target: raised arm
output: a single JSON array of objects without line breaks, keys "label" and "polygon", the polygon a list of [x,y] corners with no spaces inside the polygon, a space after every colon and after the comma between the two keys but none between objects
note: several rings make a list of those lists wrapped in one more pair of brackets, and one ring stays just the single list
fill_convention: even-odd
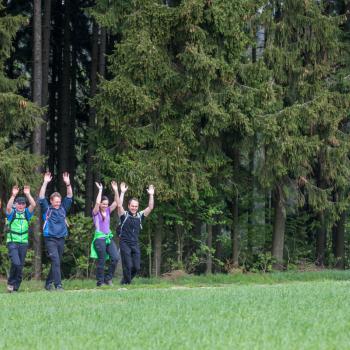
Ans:
[{"label": "raised arm", "polygon": [[67,194],[65,195],[69,198],[72,198],[73,196],[72,186],[71,186],[69,173],[68,172],[64,172],[63,175],[63,180],[66,185],[67,190]]},{"label": "raised arm", "polygon": [[120,184],[120,188],[121,192],[118,204],[118,216],[122,216],[125,212],[124,208],[123,207],[123,203],[125,194],[128,189],[128,186],[123,182]]},{"label": "raised arm", "polygon": [[146,216],[146,217],[150,214],[154,207],[154,195],[155,189],[153,185],[149,185],[149,189],[148,187],[147,191],[149,195],[149,200],[148,207],[145,209],[143,211],[144,216]]},{"label": "raised arm", "polygon": [[17,185],[15,186],[13,186],[11,196],[7,204],[6,211],[7,214],[11,214],[12,210],[13,210],[13,206],[15,198],[19,192],[19,189]]},{"label": "raised arm", "polygon": [[119,197],[118,185],[117,182],[113,181],[112,180],[111,185],[115,195],[114,196],[114,200],[110,206],[110,212],[114,211],[117,207],[120,200]]},{"label": "raised arm", "polygon": [[26,197],[29,202],[29,206],[28,209],[32,214],[34,210],[36,203],[32,196],[31,195],[30,190],[30,186],[26,185],[25,186],[23,191]]},{"label": "raised arm", "polygon": [[48,183],[52,180],[52,176],[50,172],[46,172],[44,175],[44,180],[39,193],[39,199],[44,199],[45,197],[46,190]]},{"label": "raised arm", "polygon": [[95,182],[96,185],[99,191],[96,198],[95,205],[93,209],[93,215],[96,215],[98,213],[100,206],[102,196],[102,192],[103,188],[102,184],[100,183]]}]

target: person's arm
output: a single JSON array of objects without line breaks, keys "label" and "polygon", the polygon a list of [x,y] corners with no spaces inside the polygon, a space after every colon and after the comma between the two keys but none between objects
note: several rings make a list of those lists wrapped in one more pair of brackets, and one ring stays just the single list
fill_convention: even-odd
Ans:
[{"label": "person's arm", "polygon": [[124,208],[123,207],[123,203],[125,194],[128,189],[128,187],[123,181],[120,185],[120,188],[121,192],[118,204],[118,215],[119,217],[123,215],[125,212]]},{"label": "person's arm", "polygon": [[114,196],[114,200],[110,206],[110,212],[114,211],[117,207],[120,200],[119,197],[118,185],[117,182],[113,181],[112,180],[111,185],[115,195]]},{"label": "person's arm", "polygon": [[148,207],[142,211],[145,217],[146,217],[150,214],[154,207],[154,195],[155,189],[153,185],[149,185],[149,189],[148,187],[147,191],[149,195],[149,200]]},{"label": "person's arm", "polygon": [[96,199],[94,208],[93,209],[93,215],[96,215],[98,213],[100,206],[102,196],[102,192],[103,188],[102,184],[100,183],[95,182],[96,185],[99,191]]},{"label": "person's arm", "polygon": [[36,203],[34,199],[31,195],[30,190],[30,186],[26,185],[25,186],[23,191],[26,197],[29,202],[29,206],[28,209],[30,213],[33,213],[36,206]]},{"label": "person's arm", "polygon": [[52,176],[50,172],[46,172],[44,175],[44,180],[39,193],[39,199],[44,199],[45,197],[46,190],[48,183],[52,180]]},{"label": "person's arm", "polygon": [[6,211],[7,214],[10,215],[13,209],[13,206],[15,198],[19,192],[19,188],[16,184],[16,186],[13,186],[11,196],[7,204]]},{"label": "person's arm", "polygon": [[66,185],[67,191],[66,197],[71,198],[73,197],[73,193],[72,188],[70,181],[70,176],[68,172],[64,172],[63,175],[63,180]]}]

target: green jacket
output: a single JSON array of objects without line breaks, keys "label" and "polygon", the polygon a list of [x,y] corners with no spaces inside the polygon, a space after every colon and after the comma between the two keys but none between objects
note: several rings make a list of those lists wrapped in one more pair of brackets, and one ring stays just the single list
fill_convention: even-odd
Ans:
[{"label": "green jacket", "polygon": [[[91,246],[90,253],[90,257],[94,259],[98,259],[98,254],[95,248],[95,246],[94,244],[96,239],[105,238],[106,244],[107,245],[109,245],[111,242],[112,237],[113,239],[113,233],[111,232],[108,233],[110,234],[106,234],[104,233],[99,231],[95,231],[94,237]],[[106,253],[106,260],[110,259],[109,258],[109,256],[107,252]]]}]

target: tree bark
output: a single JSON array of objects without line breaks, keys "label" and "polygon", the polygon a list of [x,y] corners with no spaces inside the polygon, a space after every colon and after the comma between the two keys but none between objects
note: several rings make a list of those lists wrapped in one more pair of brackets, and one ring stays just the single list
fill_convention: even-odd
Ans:
[{"label": "tree bark", "polygon": [[[74,157],[74,145],[71,140],[72,132],[75,131],[70,129],[72,124],[70,111],[71,99],[71,82],[70,75],[71,63],[70,18],[71,0],[66,0],[64,3],[64,19],[63,52],[62,60],[63,58],[62,73],[60,95],[60,112],[58,116],[58,168],[59,190],[62,195],[65,195],[66,188],[62,178],[62,173],[66,171],[72,171],[69,169],[70,157]],[[72,178],[70,182],[74,182]]]},{"label": "tree bark", "polygon": [[[239,266],[239,248],[240,244],[239,227],[239,203],[238,194],[237,190],[234,198],[233,198],[231,206],[232,222],[232,259],[234,268]],[[240,163],[240,152],[236,146],[233,151],[233,170],[236,175],[239,169]]]},{"label": "tree bark", "polygon": [[[41,0],[34,0],[33,7],[33,102],[42,107],[42,88],[43,84],[42,57],[42,29],[41,6]],[[42,258],[41,249],[41,243],[40,220],[37,220],[34,226],[33,244],[34,252],[34,279],[41,279],[42,266],[41,262]],[[33,135],[33,153],[38,156],[42,155],[43,130],[44,126],[40,125],[35,128]],[[37,169],[39,173],[41,169]]]},{"label": "tree bark", "polygon": [[[85,215],[90,217],[92,204],[94,200],[94,176],[93,163],[94,145],[92,135],[92,131],[94,130],[96,122],[95,121],[95,112],[94,108],[90,107],[89,113],[88,130],[88,143],[87,160],[86,179],[85,188],[86,186],[85,203]],[[92,46],[92,51],[90,81],[90,97],[92,97],[96,94],[97,82],[98,56],[98,25],[94,21],[93,25]]]},{"label": "tree bark", "polygon": [[283,260],[284,240],[285,230],[286,216],[285,201],[282,188],[280,184],[277,184],[274,193],[275,197],[274,204],[274,220],[273,231],[272,252],[273,259],[274,257],[276,261],[274,265],[274,269],[283,269]]},{"label": "tree bark", "polygon": [[211,249],[212,251],[213,233],[213,225],[211,224],[207,224],[207,245],[209,250],[207,254],[206,273],[207,274],[211,274],[212,272],[212,256]]},{"label": "tree bark", "polygon": [[338,269],[344,269],[345,267],[345,225],[346,221],[347,213],[345,210],[344,212],[342,212],[339,219],[334,226],[334,255],[336,259],[336,262],[335,267]]},{"label": "tree bark", "polygon": [[158,278],[161,274],[162,254],[162,244],[164,225],[164,219],[162,215],[159,215],[157,228],[156,229],[154,237],[154,245],[153,266],[153,275]]}]

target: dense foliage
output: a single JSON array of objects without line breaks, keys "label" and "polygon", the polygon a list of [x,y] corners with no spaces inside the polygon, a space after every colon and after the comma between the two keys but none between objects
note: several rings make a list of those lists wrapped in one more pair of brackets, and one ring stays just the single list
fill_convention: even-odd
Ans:
[{"label": "dense foliage", "polygon": [[[156,208],[147,221],[140,238],[143,256],[143,275],[151,275],[174,269],[185,269],[190,272],[234,271],[238,268],[251,271],[314,265],[344,268],[349,266],[347,219],[349,204],[349,161],[350,59],[349,55],[350,3],[345,0],[328,1],[178,0],[72,1],[44,2],[53,6],[43,8],[43,17],[51,24],[48,61],[42,60],[48,71],[45,146],[45,166],[57,175],[52,188],[62,189],[58,173],[68,169],[74,181],[75,204],[64,262],[64,276],[89,276],[95,268],[87,256],[93,228],[89,214],[94,197],[93,182],[100,179],[107,187],[111,180],[126,181],[129,186],[128,196],[138,196],[143,207],[147,205],[146,185],[153,183],[156,188]],[[32,94],[28,81],[32,73],[30,48],[33,31],[28,24],[32,9],[31,2],[20,4],[10,0],[7,11],[1,8],[0,95],[1,112],[0,149],[0,187],[3,201],[7,198],[12,184],[27,182],[34,184],[41,178],[35,171],[38,164],[30,153],[31,131],[42,111],[27,100]]]}]

